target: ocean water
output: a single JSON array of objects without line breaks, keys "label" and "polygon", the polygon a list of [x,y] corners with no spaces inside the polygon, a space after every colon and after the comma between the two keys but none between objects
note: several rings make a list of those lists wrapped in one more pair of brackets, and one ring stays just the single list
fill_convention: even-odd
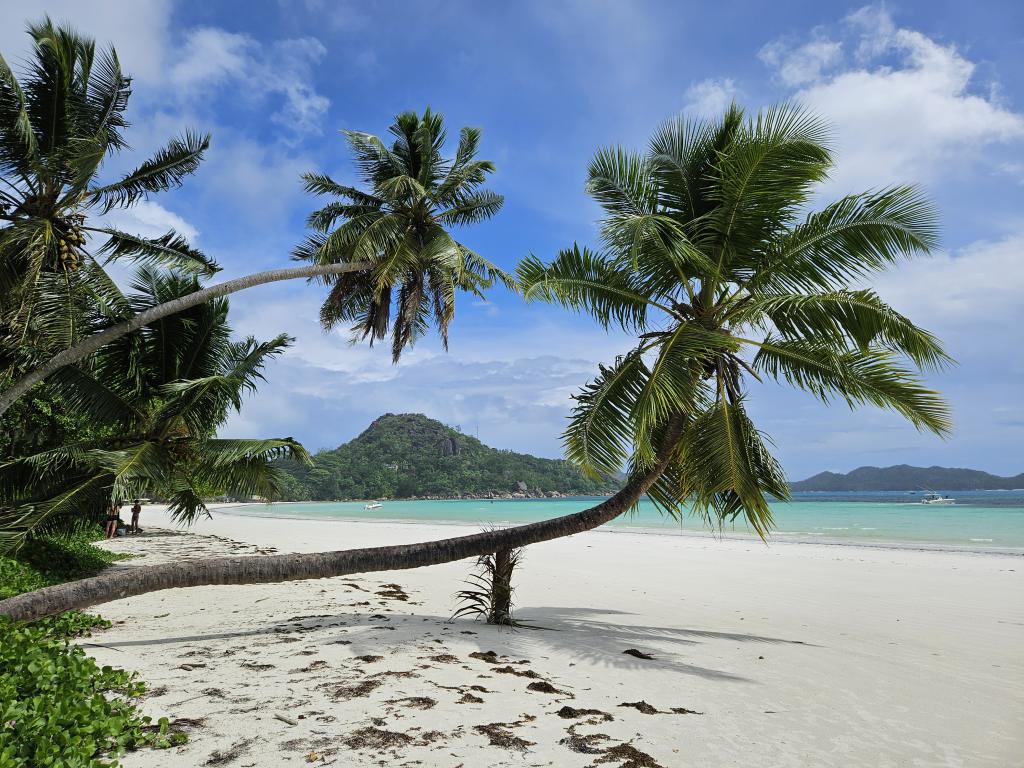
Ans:
[{"label": "ocean water", "polygon": [[[1024,555],[1024,490],[1012,491],[941,492],[958,500],[955,506],[928,506],[917,503],[921,493],[897,492],[859,493],[798,493],[791,502],[771,504],[775,521],[774,540],[1004,552]],[[362,502],[283,503],[267,505],[248,504],[223,510],[230,514],[285,518],[363,520],[470,524],[482,526],[531,522],[580,511],[602,500],[596,497],[572,497],[555,499],[475,500],[385,500],[379,510],[365,510]],[[688,516],[679,522],[663,516],[645,499],[635,512],[607,524],[606,529],[675,535],[712,535],[730,537],[749,537],[754,535],[742,521],[721,530],[706,528],[699,518]]]}]

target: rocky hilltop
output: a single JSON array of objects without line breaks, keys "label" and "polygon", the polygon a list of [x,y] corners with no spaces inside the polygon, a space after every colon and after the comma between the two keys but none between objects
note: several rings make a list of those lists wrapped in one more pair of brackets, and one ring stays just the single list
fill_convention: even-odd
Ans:
[{"label": "rocky hilltop", "polygon": [[359,436],[335,449],[316,453],[312,468],[286,461],[279,464],[285,475],[285,500],[318,500],[396,498],[446,499],[451,498],[534,498],[606,493],[618,486],[615,480],[601,482],[585,477],[577,467],[566,461],[549,459],[489,447],[475,438],[420,414],[385,414],[377,419]]}]

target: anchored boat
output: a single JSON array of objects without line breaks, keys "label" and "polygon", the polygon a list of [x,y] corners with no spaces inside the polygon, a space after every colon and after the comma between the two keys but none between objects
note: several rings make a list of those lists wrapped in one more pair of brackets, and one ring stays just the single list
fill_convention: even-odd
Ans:
[{"label": "anchored boat", "polygon": [[952,505],[956,503],[955,499],[935,493],[928,493],[920,499],[919,503],[927,505]]}]

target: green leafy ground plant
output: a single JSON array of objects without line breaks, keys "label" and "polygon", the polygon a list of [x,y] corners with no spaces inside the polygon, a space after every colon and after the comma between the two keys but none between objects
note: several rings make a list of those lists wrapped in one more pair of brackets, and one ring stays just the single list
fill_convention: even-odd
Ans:
[{"label": "green leafy ground plant", "polygon": [[[162,717],[157,723],[139,711],[136,700],[145,692],[145,684],[128,671],[100,665],[72,640],[111,625],[103,617],[79,612],[69,612],[31,624],[15,624],[0,618],[0,768],[58,766],[70,768],[107,768],[118,765],[119,754],[145,745],[164,749],[187,741],[187,735],[173,731],[168,720]],[[4,597],[96,573],[123,556],[101,550],[89,543],[99,532],[89,530],[68,538],[41,538],[29,542],[16,558],[0,557],[0,596]]]}]

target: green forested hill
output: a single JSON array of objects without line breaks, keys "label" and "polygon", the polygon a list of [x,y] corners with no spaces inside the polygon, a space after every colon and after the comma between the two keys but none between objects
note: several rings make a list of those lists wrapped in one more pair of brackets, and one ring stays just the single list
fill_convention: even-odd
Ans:
[{"label": "green forested hill", "polygon": [[612,490],[613,484],[589,480],[573,465],[566,461],[541,458],[488,447],[473,437],[463,434],[421,414],[385,414],[377,419],[360,436],[333,450],[317,452],[312,468],[285,461],[281,465],[286,472],[285,500],[315,500],[424,497],[431,496],[530,494],[588,494]]},{"label": "green forested hill", "polygon": [[864,466],[845,474],[824,472],[802,481],[793,483],[790,488],[795,491],[903,491],[927,489],[932,490],[990,490],[1024,488],[1024,474],[1011,477],[1000,477],[982,471],[962,468],[928,467],[917,467],[906,465],[897,465],[883,468]]}]

